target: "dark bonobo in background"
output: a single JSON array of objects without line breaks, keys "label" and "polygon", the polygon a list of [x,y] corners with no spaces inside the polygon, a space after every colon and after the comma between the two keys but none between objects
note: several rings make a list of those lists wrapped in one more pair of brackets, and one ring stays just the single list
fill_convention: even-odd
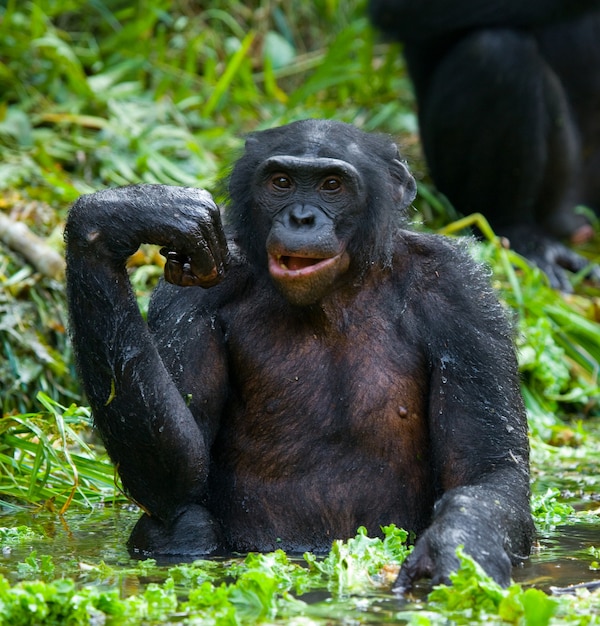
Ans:
[{"label": "dark bonobo in background", "polygon": [[[370,0],[371,20],[389,36],[403,42],[409,72],[414,84],[419,110],[420,133],[427,162],[435,184],[461,213],[483,212],[498,233],[508,236],[513,247],[539,265],[548,275],[554,287],[571,290],[565,269],[576,271],[586,266],[586,261],[561,243],[562,238],[577,243],[589,238],[593,231],[585,218],[574,210],[579,203],[600,211],[600,0],[452,0]],[[594,266],[591,276],[600,281],[600,269]]]},{"label": "dark bonobo in background", "polygon": [[[391,522],[418,533],[416,548],[400,574],[399,589],[426,575],[442,581],[456,566],[455,548],[461,543],[500,583],[508,583],[511,563],[528,556],[532,534],[529,501],[528,440],[511,333],[487,280],[466,254],[448,239],[405,230],[404,211],[415,196],[415,184],[391,140],[338,122],[307,120],[249,136],[245,152],[232,171],[225,229],[208,192],[149,184],[109,190],[82,197],[70,211],[67,228],[68,292],[73,336],[79,368],[101,435],[129,493],[146,510],[131,534],[129,548],[134,554],[195,556],[222,550],[325,551],[334,539],[351,537],[362,524],[374,535]],[[165,247],[167,279],[154,292],[146,328],[130,286],[124,263],[143,241]]]}]

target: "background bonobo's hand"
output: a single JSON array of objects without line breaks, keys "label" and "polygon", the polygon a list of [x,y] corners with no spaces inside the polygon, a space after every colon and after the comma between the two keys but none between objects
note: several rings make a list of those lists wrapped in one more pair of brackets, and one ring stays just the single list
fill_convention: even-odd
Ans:
[{"label": "background bonobo's hand", "polygon": [[593,264],[587,259],[572,250],[560,241],[542,232],[537,228],[520,225],[501,233],[509,239],[511,248],[529,260],[546,274],[552,287],[567,293],[572,292],[572,286],[569,280],[567,272],[578,272],[587,268],[589,278],[594,281],[600,283],[600,267]]},{"label": "background bonobo's hand", "polygon": [[93,248],[95,258],[107,257],[119,266],[144,243],[159,245],[163,248],[166,258],[165,275],[168,281],[183,286],[193,285],[212,286],[221,280],[225,272],[229,255],[219,210],[209,193],[201,189],[177,187],[162,185],[136,185],[104,190],[81,198],[71,210],[67,227],[67,244],[72,247]]}]

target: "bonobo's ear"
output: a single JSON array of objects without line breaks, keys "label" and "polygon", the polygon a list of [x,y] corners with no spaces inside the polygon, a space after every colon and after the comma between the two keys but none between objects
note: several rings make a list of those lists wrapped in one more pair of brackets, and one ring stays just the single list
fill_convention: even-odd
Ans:
[{"label": "bonobo's ear", "polygon": [[397,204],[399,209],[404,209],[409,206],[416,196],[417,188],[415,180],[404,163],[400,159],[400,154],[397,146],[393,143],[393,149],[394,155],[389,164],[389,169],[392,182],[392,197],[395,204]]},{"label": "bonobo's ear", "polygon": [[252,149],[255,145],[259,143],[259,140],[255,133],[251,133],[246,136],[245,141],[245,148],[248,149]]}]

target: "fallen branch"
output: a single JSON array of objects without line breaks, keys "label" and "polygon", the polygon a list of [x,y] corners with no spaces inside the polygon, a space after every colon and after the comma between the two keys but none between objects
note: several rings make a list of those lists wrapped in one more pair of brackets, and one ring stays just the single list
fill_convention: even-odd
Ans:
[{"label": "fallen branch", "polygon": [[45,241],[36,235],[22,222],[15,222],[0,212],[0,240],[10,248],[19,254],[38,271],[51,278],[59,279],[64,276],[65,264],[63,257],[55,250],[47,245]]}]

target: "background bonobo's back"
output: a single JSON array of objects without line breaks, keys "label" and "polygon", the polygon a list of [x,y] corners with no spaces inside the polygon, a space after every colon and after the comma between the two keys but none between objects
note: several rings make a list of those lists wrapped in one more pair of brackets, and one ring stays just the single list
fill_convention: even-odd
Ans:
[{"label": "background bonobo's back", "polygon": [[[455,549],[461,543],[499,583],[508,584],[511,563],[527,555],[531,541],[527,429],[510,329],[485,276],[459,247],[447,239],[403,230],[404,212],[414,197],[415,184],[391,141],[337,122],[309,120],[249,136],[245,153],[232,171],[229,240],[224,237],[218,210],[204,191],[160,186],[135,186],[82,197],[71,210],[67,227],[68,292],[78,364],[100,432],[129,493],[146,511],[131,534],[130,549],[137,554],[192,556],[222,550],[326,550],[334,539],[352,536],[362,524],[374,535],[392,522],[420,534],[414,551],[401,571],[397,587],[405,589],[422,576],[444,581],[457,564]],[[125,260],[143,241],[166,247],[168,283],[162,281],[152,298],[147,327],[137,308],[125,268]]]},{"label": "background bonobo's back", "polygon": [[594,235],[589,218],[577,208],[583,204],[600,215],[600,4],[597,0],[504,0],[497,2],[428,0],[369,0],[370,13],[374,24],[390,37],[401,41],[418,104],[420,137],[427,163],[435,184],[461,214],[483,213],[499,235],[508,237],[513,248],[533,261],[547,274],[553,286],[571,292],[569,273],[587,269],[588,277],[600,282],[600,268],[565,245],[562,240],[580,244]]}]

